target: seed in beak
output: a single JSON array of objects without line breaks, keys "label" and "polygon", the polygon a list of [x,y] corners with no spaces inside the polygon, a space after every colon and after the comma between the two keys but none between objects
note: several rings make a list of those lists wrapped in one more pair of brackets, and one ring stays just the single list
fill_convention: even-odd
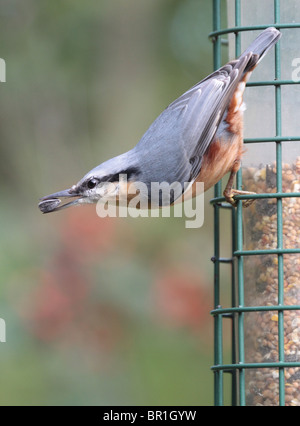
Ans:
[{"label": "seed in beak", "polygon": [[38,206],[42,213],[47,213],[51,212],[58,207],[61,202],[61,200],[57,198],[53,198],[55,199],[51,199],[45,200],[40,202]]}]

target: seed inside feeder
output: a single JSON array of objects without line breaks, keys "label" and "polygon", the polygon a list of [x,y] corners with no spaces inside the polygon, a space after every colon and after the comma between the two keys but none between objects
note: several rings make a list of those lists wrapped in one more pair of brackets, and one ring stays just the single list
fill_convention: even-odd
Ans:
[{"label": "seed inside feeder", "polygon": [[[279,362],[279,318],[278,311],[262,311],[245,314],[245,344],[246,362],[254,363]],[[278,255],[265,255],[263,256],[249,256],[244,258],[245,276],[245,306],[278,306]],[[259,199],[249,208],[244,210],[245,238],[245,250],[268,250],[277,248],[277,199]],[[277,369],[263,368],[246,371],[246,385],[247,405],[254,406],[268,405],[279,406],[279,375]],[[283,243],[284,249],[300,248],[300,198],[296,197],[282,198],[282,221]],[[284,254],[283,278],[284,296],[284,305],[300,305],[300,253]],[[284,310],[284,333],[283,338],[285,361],[300,362],[300,312],[296,310]],[[243,183],[246,190],[262,193],[276,193],[276,164],[258,168],[253,167],[243,170]],[[290,406],[300,406],[300,368],[285,368],[285,405]],[[282,165],[282,190],[286,193],[295,193],[300,192],[300,156],[294,163]]]}]

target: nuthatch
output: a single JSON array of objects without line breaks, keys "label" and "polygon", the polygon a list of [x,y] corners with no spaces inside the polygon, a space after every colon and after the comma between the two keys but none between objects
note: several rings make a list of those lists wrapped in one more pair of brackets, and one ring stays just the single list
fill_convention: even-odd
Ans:
[{"label": "nuthatch", "polygon": [[[252,72],[267,52],[281,38],[281,34],[276,28],[267,28],[256,39],[238,59],[230,62],[194,86],[167,107],[153,123],[135,147],[129,151],[99,165],[86,174],[78,183],[69,189],[52,194],[42,198],[38,208],[44,213],[55,211],[73,205],[97,202],[103,196],[109,199],[109,190],[100,190],[104,183],[113,183],[111,193],[117,200],[128,199],[127,193],[128,185],[135,182],[143,182],[148,188],[147,196],[151,199],[151,182],[179,182],[182,186],[182,193],[186,190],[186,183],[190,183],[188,190],[194,195],[195,182],[203,182],[205,191],[217,183],[226,174],[230,171],[230,176],[224,192],[225,199],[232,205],[236,205],[235,195],[246,193],[233,189],[234,178],[240,167],[243,150],[243,114],[244,110],[243,95],[247,82]],[[60,198],[74,198],[74,200],[62,205]],[[173,199],[169,204],[177,200]]]}]

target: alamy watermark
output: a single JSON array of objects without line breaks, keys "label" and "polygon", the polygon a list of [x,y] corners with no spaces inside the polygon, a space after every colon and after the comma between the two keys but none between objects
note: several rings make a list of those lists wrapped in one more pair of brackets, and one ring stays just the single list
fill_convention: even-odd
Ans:
[{"label": "alamy watermark", "polygon": [[5,343],[6,341],[6,325],[5,321],[1,318],[0,319],[0,343]]},{"label": "alamy watermark", "polygon": [[[0,318],[0,343],[5,343],[6,341],[6,324],[4,319]],[[2,83],[6,82],[6,63],[4,59],[0,58],[0,82]]]},{"label": "alamy watermark", "polygon": [[183,184],[179,182],[167,183],[169,182],[152,182],[149,186],[142,182],[127,182],[127,175],[120,175],[120,182],[105,182],[99,185],[96,192],[99,199],[96,210],[99,217],[132,217],[136,218],[141,217],[184,217],[188,219],[185,223],[186,228],[199,228],[203,226],[204,220],[204,182],[196,182],[192,186],[190,182]]},{"label": "alamy watermark", "polygon": [[292,67],[295,69],[292,72],[292,78],[293,82],[298,83],[300,82],[300,58],[294,58],[292,62]]},{"label": "alamy watermark", "polygon": [[0,82],[2,83],[6,82],[6,63],[4,59],[0,58]]}]

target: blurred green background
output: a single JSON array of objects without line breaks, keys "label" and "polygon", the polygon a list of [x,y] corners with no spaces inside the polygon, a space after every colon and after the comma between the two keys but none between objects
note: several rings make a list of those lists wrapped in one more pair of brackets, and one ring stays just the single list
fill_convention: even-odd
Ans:
[{"label": "blurred green background", "polygon": [[[6,320],[7,343],[0,343],[0,405],[211,405],[213,401],[213,321],[209,313],[213,306],[213,268],[210,258],[213,254],[213,210],[209,203],[213,191],[206,194],[205,223],[202,229],[185,229],[185,219],[151,218],[98,219],[94,205],[43,216],[36,207],[41,196],[69,187],[96,165],[133,147],[154,119],[170,102],[213,70],[212,45],[207,36],[212,29],[212,0],[62,0],[58,2],[47,0],[1,0],[0,54],[7,64],[7,82],[1,84],[0,125],[1,258],[0,317]],[[227,233],[222,243],[226,254]]]}]

